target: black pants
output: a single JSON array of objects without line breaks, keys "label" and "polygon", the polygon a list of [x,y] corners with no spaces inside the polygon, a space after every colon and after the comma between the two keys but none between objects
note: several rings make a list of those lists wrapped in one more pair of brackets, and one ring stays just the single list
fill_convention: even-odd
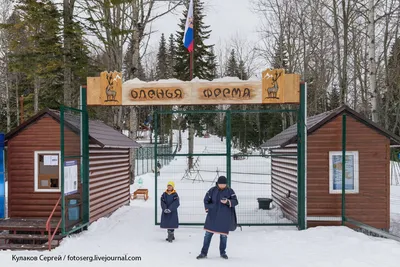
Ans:
[{"label": "black pants", "polygon": [[[210,232],[206,231],[205,233],[202,250],[201,249],[201,254],[207,256],[211,241],[214,234]],[[226,255],[227,239],[227,235],[222,235],[221,233],[220,238],[220,245],[219,247],[221,257],[222,255]]]}]

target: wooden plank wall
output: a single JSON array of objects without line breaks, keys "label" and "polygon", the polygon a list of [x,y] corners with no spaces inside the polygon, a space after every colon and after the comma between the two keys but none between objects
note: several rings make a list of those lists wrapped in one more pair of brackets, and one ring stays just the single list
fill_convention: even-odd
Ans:
[{"label": "wooden plank wall", "polygon": [[272,157],[271,162],[271,168],[272,196],[273,200],[282,210],[285,216],[293,222],[297,222],[297,145],[290,145],[285,148],[273,149],[272,152],[274,154],[280,154],[291,155],[289,156],[280,156]]},{"label": "wooden plank wall", "polygon": [[[48,218],[60,195],[58,192],[34,192],[34,151],[60,151],[60,124],[51,117],[46,115],[32,124],[8,141],[8,149],[7,147],[8,159],[7,165],[8,171],[8,184],[9,200],[8,213],[10,218]],[[66,129],[65,133],[66,153],[79,155],[79,136]],[[59,206],[54,214],[54,218],[60,217],[61,211]]]},{"label": "wooden plank wall", "polygon": [[[347,115],[347,151],[359,151],[359,194],[346,194],[346,215],[351,218],[380,229],[388,229],[390,225],[390,146],[389,139]],[[325,216],[336,217],[341,216],[341,194],[329,194],[329,151],[342,151],[342,117],[340,116],[316,131],[308,137],[308,152],[307,157],[308,161],[307,178],[307,216]],[[341,222],[308,222],[308,226],[327,225],[336,225]]]},{"label": "wooden plank wall", "polygon": [[120,207],[129,203],[130,184],[129,177],[130,170],[129,155],[129,149],[103,149],[92,144],[89,149],[90,154],[89,159],[90,203],[90,223],[100,218],[110,214]]}]

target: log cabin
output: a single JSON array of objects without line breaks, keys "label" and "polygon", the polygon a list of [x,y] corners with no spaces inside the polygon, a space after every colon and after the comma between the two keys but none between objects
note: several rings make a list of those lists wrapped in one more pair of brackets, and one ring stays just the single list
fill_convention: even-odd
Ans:
[{"label": "log cabin", "polygon": [[[384,230],[390,230],[390,154],[391,146],[400,144],[400,138],[368,119],[349,107],[344,105],[336,109],[307,118],[306,177],[306,214],[308,227],[331,225],[341,225],[342,216],[342,179],[341,163],[342,153],[342,115],[346,113],[346,146],[345,213],[346,217],[373,227]],[[297,123],[288,128],[270,139],[260,147],[264,150],[276,156],[271,156],[271,178],[272,200],[280,207],[285,217],[297,223]]]},{"label": "log cabin", "polygon": [[[44,249],[42,240],[47,240],[45,224],[52,213],[51,228],[55,228],[61,217],[61,206],[59,201],[61,194],[61,146],[60,111],[46,109],[37,114],[6,135],[8,186],[8,218],[0,221],[0,230],[8,231],[11,236],[1,235],[0,239],[6,240],[5,244],[0,244],[0,249],[19,249],[19,245],[9,241],[23,240],[28,232],[39,241],[23,245],[27,249]],[[109,215],[122,206],[130,203],[130,180],[133,173],[130,164],[130,150],[141,146],[118,131],[98,120],[89,120],[89,203],[84,202],[80,169],[80,126],[80,117],[70,113],[64,113],[64,173],[68,164],[75,168],[68,168],[78,177],[71,188],[76,187],[65,198],[66,205],[65,216],[66,220],[76,225],[84,215],[85,203],[88,210],[88,219],[90,223]],[[64,193],[67,186],[64,181]],[[18,235],[18,233],[25,233],[25,235]]]}]

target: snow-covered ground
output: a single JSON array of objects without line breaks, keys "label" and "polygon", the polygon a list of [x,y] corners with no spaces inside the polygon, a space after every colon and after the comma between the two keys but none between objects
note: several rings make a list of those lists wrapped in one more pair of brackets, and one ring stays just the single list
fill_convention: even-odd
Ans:
[{"label": "snow-covered ground", "polygon": [[[131,188],[132,192],[139,187],[138,179],[143,181],[141,187],[149,189],[150,200],[135,199],[128,205],[121,208],[108,218],[103,218],[92,224],[88,231],[66,238],[62,241],[61,246],[50,252],[10,251],[0,251],[0,266],[45,266],[45,262],[40,260],[39,255],[60,257],[61,261],[51,261],[51,266],[147,266],[151,267],[168,265],[176,267],[199,266],[220,266],[239,267],[248,266],[343,267],[384,267],[398,266],[400,257],[400,243],[395,241],[371,237],[344,227],[320,227],[299,231],[292,226],[272,227],[242,227],[229,234],[227,252],[230,258],[228,261],[221,259],[218,252],[219,236],[214,236],[210,249],[208,259],[199,261],[194,258],[199,254],[202,245],[204,232],[201,226],[181,226],[176,232],[176,241],[172,244],[165,242],[166,232],[155,225],[155,203],[159,204],[159,198],[169,180],[175,181],[177,190],[181,198],[180,222],[204,222],[205,217],[202,200],[207,189],[214,185],[214,179],[217,175],[216,168],[224,175],[226,157],[201,157],[198,167],[204,182],[197,180],[182,179],[186,165],[186,157],[178,156],[170,164],[162,168],[156,193],[154,173],[146,174],[136,178],[136,183]],[[257,214],[257,197],[270,197],[269,180],[270,161],[261,157],[250,158],[252,159],[232,161],[232,187],[239,197],[238,216],[239,222],[245,220],[258,222],[263,219],[285,221],[281,217],[263,211]],[[195,153],[224,153],[225,143],[216,138],[196,138]],[[139,256],[142,260],[133,262],[113,261],[107,262],[99,261],[91,262],[82,260],[76,261],[67,260],[73,256],[96,256]],[[400,216],[400,186],[392,186],[391,207],[394,216]],[[38,256],[37,260],[29,262],[24,261],[16,262],[14,256]],[[179,154],[187,153],[185,144]],[[160,215],[159,209],[156,216]],[[276,208],[271,212],[277,212]]]},{"label": "snow-covered ground", "polygon": [[[204,232],[201,227],[181,227],[176,232],[176,241],[171,244],[165,241],[166,231],[154,225],[154,197],[158,198],[153,189],[154,178],[151,174],[143,175],[143,187],[149,188],[150,198],[147,202],[140,199],[132,201],[130,205],[121,208],[110,217],[101,219],[91,225],[89,231],[64,239],[59,247],[52,251],[37,252],[21,251],[17,252],[5,251],[0,252],[0,260],[1,266],[48,266],[39,259],[39,255],[61,257],[62,261],[51,261],[51,266],[146,266],[150,267],[167,265],[176,267],[217,266],[241,267],[246,266],[262,267],[266,266],[325,267],[377,267],[381,266],[390,267],[397,267],[400,256],[400,242],[370,237],[344,227],[320,227],[303,231],[298,231],[290,227],[243,227],[242,231],[238,230],[229,234],[227,252],[230,259],[227,261],[219,257],[218,246],[219,236],[214,236],[209,252],[208,259],[202,260],[195,259],[201,248]],[[128,262],[118,261],[108,262],[68,261],[68,256],[96,256],[141,256],[141,261]],[[13,256],[37,256],[38,260],[30,262],[13,260]],[[131,191],[137,189],[136,184]]]}]

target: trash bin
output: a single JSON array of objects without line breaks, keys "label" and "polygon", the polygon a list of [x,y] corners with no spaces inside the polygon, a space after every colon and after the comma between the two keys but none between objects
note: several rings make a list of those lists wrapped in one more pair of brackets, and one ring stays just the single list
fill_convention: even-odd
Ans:
[{"label": "trash bin", "polygon": [[80,212],[79,206],[75,206],[73,205],[77,205],[78,201],[77,199],[71,199],[70,201],[69,199],[68,214],[68,220],[71,221],[75,221],[79,220],[79,210]]},{"label": "trash bin", "polygon": [[270,210],[271,207],[270,206],[271,201],[272,203],[272,199],[270,198],[257,198],[259,205],[259,209],[268,210]]}]

